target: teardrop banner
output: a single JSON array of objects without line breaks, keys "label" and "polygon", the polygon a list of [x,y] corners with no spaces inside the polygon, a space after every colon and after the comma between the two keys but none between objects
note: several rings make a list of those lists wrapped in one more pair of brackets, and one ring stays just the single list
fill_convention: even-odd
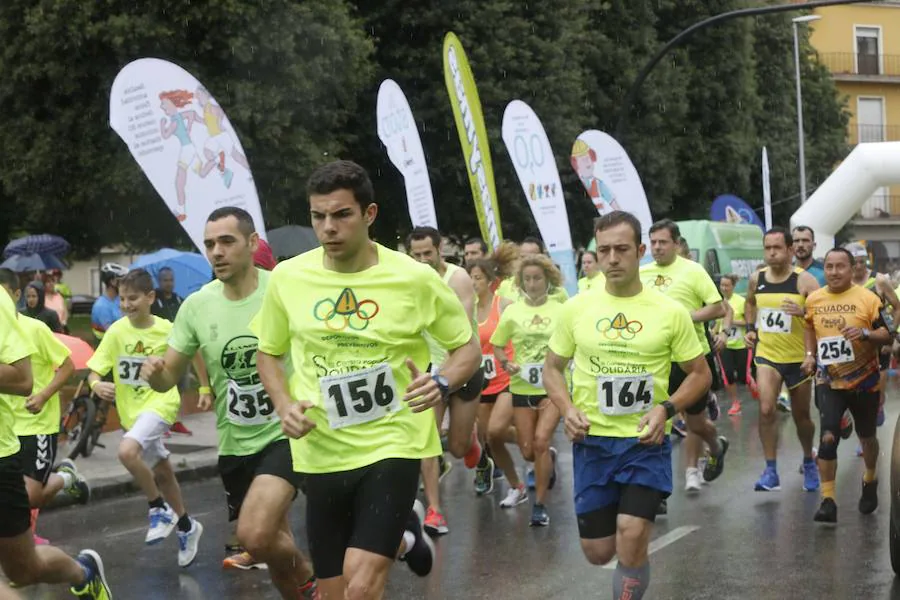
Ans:
[{"label": "teardrop banner", "polygon": [[416,123],[406,97],[399,85],[391,79],[385,79],[379,87],[376,110],[378,135],[385,147],[391,161],[404,177],[409,215],[413,226],[427,226],[438,229],[432,190],[423,148]]},{"label": "teardrop banner", "polygon": [[454,33],[448,32],[444,38],[443,53],[444,77],[462,148],[482,237],[491,251],[498,248],[503,238],[501,222],[495,187],[491,157],[481,104],[469,62],[458,38]]},{"label": "teardrop banner", "polygon": [[129,63],[116,76],[110,92],[110,125],[122,139],[161,198],[196,246],[204,253],[203,232],[207,218],[214,209],[227,206],[243,208],[251,215],[260,237],[265,239],[265,228],[257,192],[246,156],[235,131],[222,108],[196,78],[178,65],[156,58],[142,58]]},{"label": "teardrop banner", "polygon": [[600,215],[604,215],[615,210],[622,210],[631,213],[640,220],[642,231],[642,241],[649,246],[649,229],[653,222],[645,192],[637,171],[624,148],[611,136],[598,130],[586,130],[577,137],[570,154],[571,164]]},{"label": "teardrop banner", "polygon": [[539,118],[529,105],[519,100],[512,100],[505,109],[502,124],[502,136],[522,187],[526,202],[530,208],[544,242],[554,262],[559,265],[563,273],[565,286],[570,296],[577,294],[577,274],[570,230],[562,187],[554,155],[544,128]]},{"label": "teardrop banner", "polygon": [[710,220],[715,221],[733,223],[751,224],[759,227],[764,231],[766,230],[763,223],[756,212],[742,199],[732,194],[722,194],[715,198],[710,208]]}]

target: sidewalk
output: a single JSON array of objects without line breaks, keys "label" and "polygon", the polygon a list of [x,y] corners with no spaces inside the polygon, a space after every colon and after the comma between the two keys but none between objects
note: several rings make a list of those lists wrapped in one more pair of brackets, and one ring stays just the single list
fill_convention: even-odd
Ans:
[{"label": "sidewalk", "polygon": [[[175,434],[165,440],[165,444],[171,453],[170,460],[180,483],[212,477],[217,474],[217,449],[216,418],[214,412],[205,412],[185,416],[182,421],[194,434],[190,436]],[[79,457],[76,461],[77,468],[87,479],[91,487],[91,502],[139,491],[131,476],[117,459],[117,449],[124,432],[118,431],[102,433],[100,441],[106,448],[96,447],[90,457]],[[44,511],[72,504],[71,498],[61,492]],[[62,448],[58,460],[66,458]]]}]

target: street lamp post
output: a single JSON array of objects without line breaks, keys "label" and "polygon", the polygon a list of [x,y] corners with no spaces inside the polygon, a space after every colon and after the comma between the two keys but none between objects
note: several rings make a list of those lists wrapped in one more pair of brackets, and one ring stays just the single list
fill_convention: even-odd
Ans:
[{"label": "street lamp post", "polygon": [[805,203],[807,199],[805,157],[805,141],[803,120],[801,80],[800,61],[799,38],[798,24],[803,23],[807,23],[821,19],[821,16],[815,15],[808,15],[792,19],[793,27],[794,48],[796,87],[796,99],[797,109],[798,131],[799,170],[800,188],[800,193],[801,203]]}]

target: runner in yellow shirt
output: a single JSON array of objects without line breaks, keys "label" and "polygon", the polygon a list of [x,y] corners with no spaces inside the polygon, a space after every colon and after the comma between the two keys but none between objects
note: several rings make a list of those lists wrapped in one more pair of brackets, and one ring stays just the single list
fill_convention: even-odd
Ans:
[{"label": "runner in yellow shirt", "polygon": [[[547,256],[546,248],[543,242],[540,238],[529,236],[524,239],[519,246],[519,252],[520,258],[525,258],[530,256],[541,255]],[[513,301],[517,301],[522,295],[522,290],[517,287],[515,277],[509,277],[501,282],[496,292],[501,297]],[[561,284],[560,286],[553,289],[549,299],[561,303],[566,302],[569,298],[568,293]]]},{"label": "runner in yellow shirt", "polygon": [[[433,545],[421,526],[425,508],[416,499],[421,459],[439,455],[442,447],[430,408],[448,400],[450,391],[463,386],[481,366],[481,352],[469,318],[456,295],[431,268],[371,241],[367,232],[378,212],[371,180],[363,168],[351,161],[335,161],[314,170],[307,185],[312,224],[322,247],[280,263],[272,272],[261,310],[251,326],[258,335],[257,368],[291,442],[294,470],[304,474],[307,497],[307,531],[311,556],[323,598],[336,599],[360,595],[381,599],[392,564],[399,555],[417,575],[428,575],[434,562]],[[449,354],[439,373],[428,374],[429,350],[422,333],[430,334]],[[289,351],[293,372],[288,383],[281,363]]]},{"label": "runner in yellow shirt", "polygon": [[578,292],[581,293],[596,288],[602,288],[605,284],[605,275],[600,271],[596,253],[586,249],[581,256],[583,277],[578,280]]},{"label": "runner in yellow shirt", "polygon": [[723,297],[728,303],[732,311],[732,320],[730,328],[725,330],[723,320],[716,321],[716,335],[724,335],[726,340],[724,348],[719,352],[724,378],[723,382],[731,400],[731,405],[728,411],[728,416],[737,416],[741,414],[741,403],[737,391],[737,382],[745,383],[748,358],[748,351],[744,338],[746,331],[745,310],[746,298],[734,292],[735,287],[740,278],[736,275],[730,274],[722,276],[719,287]]}]

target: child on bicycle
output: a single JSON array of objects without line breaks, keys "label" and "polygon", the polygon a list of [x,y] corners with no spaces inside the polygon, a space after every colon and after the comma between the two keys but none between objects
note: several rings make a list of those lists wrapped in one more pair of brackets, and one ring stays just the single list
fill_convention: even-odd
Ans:
[{"label": "child on bicycle", "polygon": [[[179,544],[178,565],[185,568],[195,559],[203,530],[202,525],[187,514],[180,488],[169,460],[169,453],[161,440],[177,417],[181,397],[175,387],[164,393],[155,392],[138,376],[146,356],[164,356],[172,323],[151,314],[151,307],[155,299],[153,280],[147,270],[137,269],[128,273],[120,282],[119,293],[123,317],[109,327],[94,355],[87,363],[90,370],[89,385],[93,393],[106,402],[115,401],[118,415],[126,432],[118,449],[118,457],[146,496],[149,504],[149,528],[145,538],[146,545],[163,541],[177,527]],[[101,381],[113,369],[114,383]]]}]

